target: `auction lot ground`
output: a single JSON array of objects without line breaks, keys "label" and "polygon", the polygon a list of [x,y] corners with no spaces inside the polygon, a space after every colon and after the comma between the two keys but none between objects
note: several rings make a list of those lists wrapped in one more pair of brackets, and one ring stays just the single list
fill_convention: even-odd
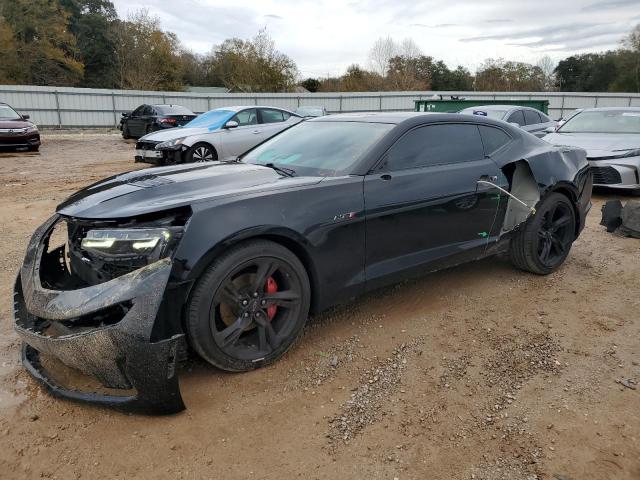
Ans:
[{"label": "auction lot ground", "polygon": [[372,294],[312,319],[304,337],[278,364],[247,374],[226,374],[192,361],[181,372],[181,389],[189,410],[171,417],[134,416],[54,399],[41,390],[19,365],[19,343],[12,327],[12,285],[30,235],[68,194],[105,176],[142,167],[133,163],[133,144],[114,134],[45,134],[40,154],[0,154],[0,218],[3,252],[0,258],[0,478],[132,478],[317,479],[352,478],[385,479],[640,479],[640,392],[621,385],[617,380],[640,380],[640,240],[617,238],[598,225],[601,206],[611,195],[596,194],[586,228],[562,269],[546,278],[515,271],[506,259],[495,258],[434,274]]}]

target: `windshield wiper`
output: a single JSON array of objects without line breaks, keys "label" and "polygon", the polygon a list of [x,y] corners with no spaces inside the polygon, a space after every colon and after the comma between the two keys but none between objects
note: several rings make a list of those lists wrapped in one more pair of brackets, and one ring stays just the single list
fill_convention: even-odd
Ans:
[{"label": "windshield wiper", "polygon": [[262,165],[269,168],[271,168],[277,172],[288,177],[294,177],[296,172],[292,169],[278,166],[273,163],[270,162]]}]

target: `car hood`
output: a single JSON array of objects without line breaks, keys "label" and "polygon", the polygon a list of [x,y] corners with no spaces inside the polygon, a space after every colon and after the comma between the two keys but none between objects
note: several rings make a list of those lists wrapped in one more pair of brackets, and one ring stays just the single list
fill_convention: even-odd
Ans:
[{"label": "car hood", "polygon": [[0,120],[0,128],[5,129],[20,129],[34,125],[32,122],[24,120]]},{"label": "car hood", "polygon": [[636,149],[640,148],[640,134],[606,134],[584,133],[566,133],[556,132],[543,137],[544,140],[554,145],[579,147],[587,151],[587,157],[591,159],[602,157],[609,157],[619,155],[625,150]]},{"label": "car hood", "polygon": [[210,129],[201,127],[195,128],[175,127],[177,128],[170,128],[148,134],[140,138],[139,141],[162,142],[185,137],[210,133]]},{"label": "car hood", "polygon": [[323,177],[283,177],[271,168],[252,164],[219,162],[209,162],[202,164],[195,164],[146,169],[114,176],[89,186],[75,193],[57,207],[57,211],[60,215],[92,219],[104,219],[123,218],[180,207],[196,203],[227,197],[292,188],[320,182]]}]

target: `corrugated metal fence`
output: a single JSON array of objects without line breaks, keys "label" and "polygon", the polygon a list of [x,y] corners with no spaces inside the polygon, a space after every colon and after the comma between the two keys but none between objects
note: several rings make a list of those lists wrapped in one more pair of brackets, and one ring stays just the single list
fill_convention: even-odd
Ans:
[{"label": "corrugated metal fence", "polygon": [[271,105],[293,110],[299,106],[310,105],[321,105],[331,112],[384,111],[414,110],[414,100],[430,98],[435,94],[442,94],[446,100],[452,95],[473,99],[548,99],[550,103],[549,115],[557,119],[577,108],[640,106],[640,94],[541,92],[386,92],[345,93],[219,94],[93,89],[58,87],[16,86],[0,86],[0,102],[10,103],[17,111],[29,114],[36,124],[47,127],[112,127],[118,124],[122,112],[132,110],[141,104],[166,104],[171,103],[183,105],[198,113],[219,107],[234,105]]}]

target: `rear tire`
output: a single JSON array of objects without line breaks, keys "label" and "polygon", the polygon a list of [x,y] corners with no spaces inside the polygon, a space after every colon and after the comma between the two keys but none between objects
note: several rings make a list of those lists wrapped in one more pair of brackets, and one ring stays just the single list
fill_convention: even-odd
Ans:
[{"label": "rear tire", "polygon": [[562,265],[569,253],[572,244],[575,239],[576,218],[573,206],[567,197],[558,193],[552,193],[543,199],[533,216],[526,221],[515,234],[511,241],[510,250],[511,261],[518,268],[535,274],[544,275],[550,274]]},{"label": "rear tire", "polygon": [[186,330],[191,345],[204,360],[223,370],[239,372],[251,370],[268,364],[280,358],[294,343],[301,333],[307,320],[310,303],[310,287],[307,273],[301,262],[291,251],[280,245],[266,240],[254,240],[239,245],[222,254],[206,269],[197,282],[187,306]]},{"label": "rear tire", "polygon": [[194,145],[188,149],[185,155],[185,163],[196,163],[208,161],[214,161],[218,159],[216,150],[210,145],[203,142],[201,142]]}]

